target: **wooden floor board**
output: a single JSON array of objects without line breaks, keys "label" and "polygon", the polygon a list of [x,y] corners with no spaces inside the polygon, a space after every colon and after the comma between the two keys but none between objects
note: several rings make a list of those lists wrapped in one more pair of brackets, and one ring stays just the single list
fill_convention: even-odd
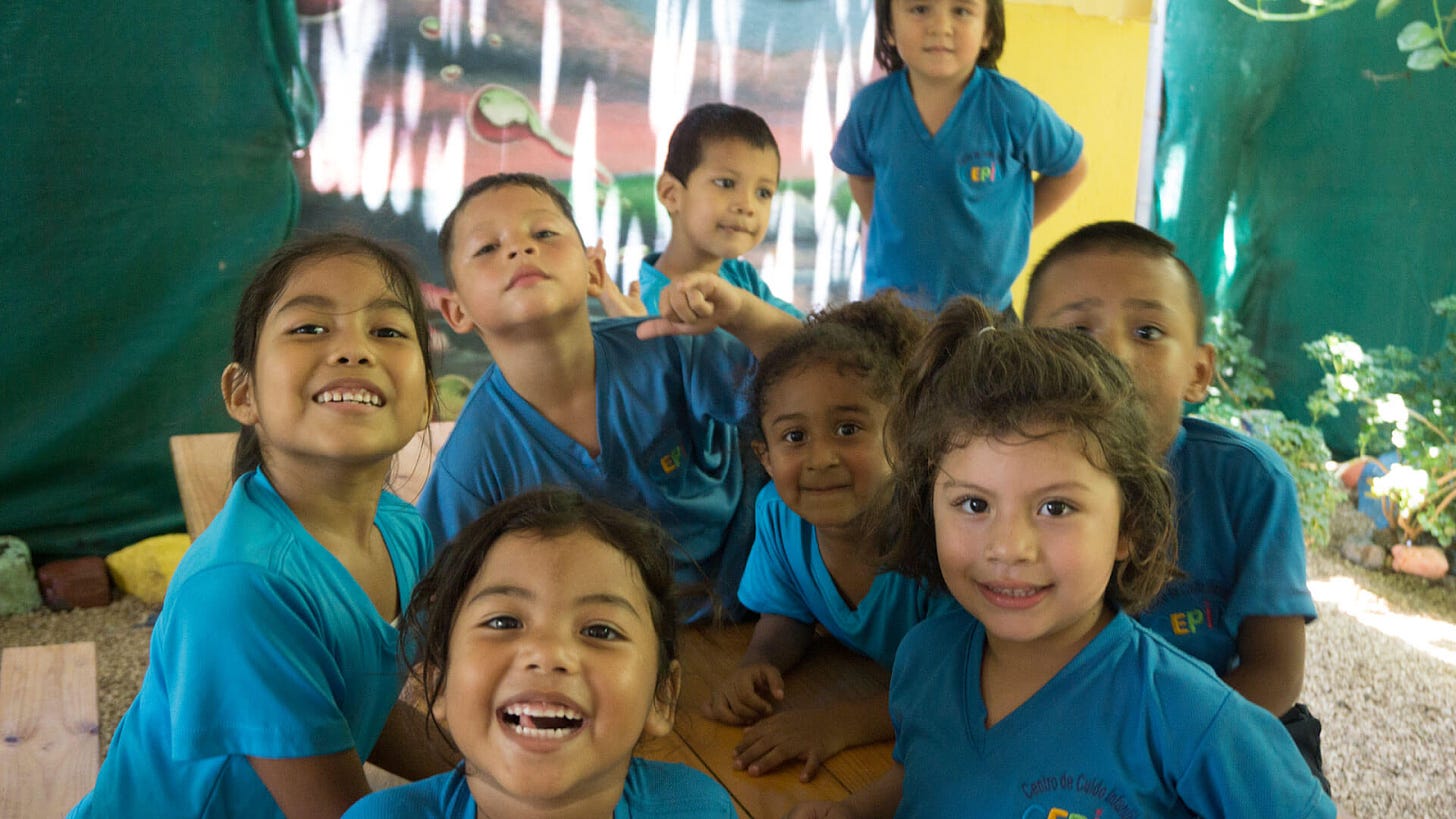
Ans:
[{"label": "wooden floor board", "polygon": [[61,817],[94,786],[99,764],[95,645],[90,642],[7,648],[0,655],[0,817]]}]

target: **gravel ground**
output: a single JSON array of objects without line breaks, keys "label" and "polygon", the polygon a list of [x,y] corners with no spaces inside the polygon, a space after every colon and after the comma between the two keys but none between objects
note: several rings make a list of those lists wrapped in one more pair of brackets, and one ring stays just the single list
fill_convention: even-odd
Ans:
[{"label": "gravel ground", "polygon": [[[1317,552],[1310,557],[1309,577],[1317,599],[1341,592],[1369,591],[1354,603],[1319,601],[1320,619],[1309,628],[1304,700],[1324,725],[1323,745],[1326,771],[1342,814],[1356,819],[1442,817],[1456,815],[1456,624],[1456,586],[1366,571],[1335,557]],[[0,619],[0,646],[16,646],[88,640],[97,642],[100,733],[103,754],[115,725],[134,696],[144,674],[153,608],[130,596],[103,608],[57,613],[42,612]],[[1369,592],[1381,596],[1392,613],[1428,615],[1441,630],[1426,640],[1432,650],[1423,651],[1362,623],[1346,611],[1384,607],[1370,602]],[[1413,633],[1412,620],[1396,625],[1397,633]]]}]

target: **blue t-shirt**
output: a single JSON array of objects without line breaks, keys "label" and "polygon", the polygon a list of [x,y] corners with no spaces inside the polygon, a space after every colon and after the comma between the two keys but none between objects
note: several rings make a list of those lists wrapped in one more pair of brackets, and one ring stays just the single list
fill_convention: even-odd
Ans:
[{"label": "blue t-shirt", "polygon": [[820,553],[815,528],[789,508],[771,484],[763,488],[757,498],[755,540],[739,590],[739,601],[755,612],[785,616],[803,623],[820,623],[837,640],[889,668],[905,634],[918,623],[941,612],[960,608],[952,595],[930,591],[927,586],[897,572],[887,571],[878,574],[858,608],[851,608],[840,593]]},{"label": "blue t-shirt", "polygon": [[[151,640],[149,665],[139,693],[117,727],[94,789],[71,813],[74,818],[170,815],[196,817],[283,816],[245,757],[290,758],[332,754],[351,749],[367,760],[400,693],[404,674],[397,658],[398,635],[343,565],[306,532],[260,470],[239,477],[219,515],[190,548],[171,579]],[[382,494],[375,519],[393,563],[401,608],[433,556],[431,539],[414,508],[388,493]]]},{"label": "blue t-shirt", "polygon": [[[613,819],[733,819],[737,815],[730,796],[724,788],[709,776],[686,765],[634,758],[630,764],[622,795],[613,813]],[[409,784],[379,791],[361,799],[344,814],[344,819],[476,819],[476,807],[461,763],[452,771]]]},{"label": "blue t-shirt", "polygon": [[[791,303],[775,296],[753,265],[741,259],[725,259],[720,263],[719,276],[728,282],[753,294],[767,303],[796,318],[803,319],[803,313]],[[650,316],[658,315],[661,292],[671,280],[654,266],[662,254],[654,253],[644,257],[639,270],[640,296]]]},{"label": "blue t-shirt", "polygon": [[1237,655],[1237,634],[1243,618],[1251,616],[1300,616],[1312,622],[1317,612],[1307,586],[1306,557],[1295,485],[1281,458],[1265,444],[1226,427],[1197,418],[1185,417],[1167,458],[1178,498],[1179,567],[1187,575],[1168,584],[1149,608],[1137,615],[1138,621],[1222,675],[1234,666]]},{"label": "blue t-shirt", "polygon": [[1033,217],[1033,172],[1054,177],[1069,172],[1082,154],[1083,139],[1044,102],[995,70],[976,68],[945,124],[931,137],[917,108],[904,70],[896,71],[866,86],[855,97],[830,154],[836,167],[851,175],[875,179],[865,266],[864,296],[889,287],[899,288],[918,307],[936,309],[954,295],[971,294],[996,310],[1011,306],[1010,287],[1027,260]]},{"label": "blue t-shirt", "polygon": [[753,360],[746,347],[721,329],[702,336],[672,336],[640,341],[635,328],[644,319],[604,319],[592,323],[595,351],[599,453],[595,457],[521,397],[495,365],[488,369],[467,398],[453,431],[440,452],[416,505],[441,544],[494,504],[527,490],[549,485],[569,487],[626,509],[646,510],[676,539],[677,582],[687,584],[713,578],[726,604],[732,602],[752,540],[752,490],[747,489],[737,421],[745,411],[740,389]]},{"label": "blue t-shirt", "polygon": [[906,637],[893,669],[890,696],[891,717],[896,729],[895,759],[905,767],[900,817],[978,816],[1019,817],[1077,816],[1131,819],[1190,817],[1335,817],[1335,809],[1277,719],[1231,690],[1209,670],[1121,613],[1029,700],[988,729],[980,680],[986,631],[964,610],[925,621]]}]

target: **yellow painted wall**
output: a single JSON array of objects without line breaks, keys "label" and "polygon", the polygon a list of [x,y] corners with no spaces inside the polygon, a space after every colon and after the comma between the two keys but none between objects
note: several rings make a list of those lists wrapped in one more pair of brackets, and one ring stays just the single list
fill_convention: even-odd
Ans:
[{"label": "yellow painted wall", "polygon": [[[1082,15],[1068,7],[1007,3],[1007,37],[999,69],[1038,95],[1084,136],[1090,175],[1069,202],[1032,233],[1029,267],[1057,240],[1086,223],[1106,219],[1132,219],[1134,215],[1150,30],[1147,20],[1118,21],[1101,16]],[[1024,298],[1024,274],[1012,289],[1018,310]]]}]

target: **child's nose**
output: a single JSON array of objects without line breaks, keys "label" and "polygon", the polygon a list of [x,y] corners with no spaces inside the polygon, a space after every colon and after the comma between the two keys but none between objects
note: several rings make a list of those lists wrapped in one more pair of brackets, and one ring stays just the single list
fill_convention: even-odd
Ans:
[{"label": "child's nose", "polygon": [[838,448],[831,443],[825,441],[821,438],[811,440],[809,453],[811,466],[817,468],[826,468],[836,465],[839,461]]},{"label": "child's nose", "polygon": [[526,639],[521,652],[520,658],[526,670],[547,673],[569,673],[575,670],[576,665],[574,649],[567,635],[539,631]]},{"label": "child's nose", "polygon": [[991,541],[987,549],[987,556],[992,562],[1009,563],[1029,562],[1034,559],[1037,549],[1035,534],[1031,524],[1017,515],[1007,515],[1001,517],[991,533]]}]

